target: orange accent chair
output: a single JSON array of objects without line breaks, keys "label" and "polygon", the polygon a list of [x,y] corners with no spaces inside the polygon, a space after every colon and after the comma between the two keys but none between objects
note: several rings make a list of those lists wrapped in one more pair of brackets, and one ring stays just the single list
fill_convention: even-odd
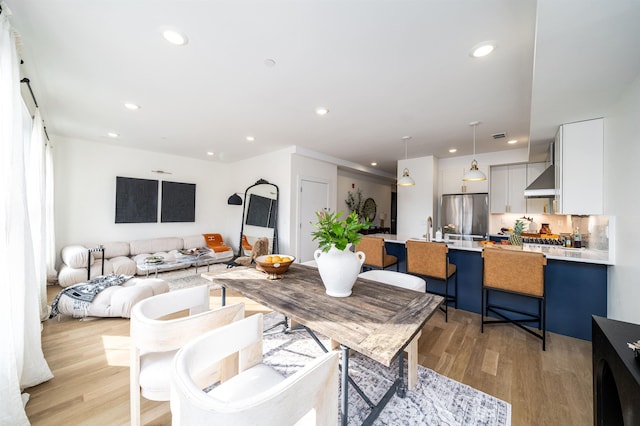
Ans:
[{"label": "orange accent chair", "polygon": [[251,251],[252,251],[253,247],[249,242],[245,234],[242,234],[242,236],[241,245],[243,250],[246,255],[250,255]]},{"label": "orange accent chair", "polygon": [[222,236],[218,232],[213,234],[201,234],[204,236],[207,246],[211,249],[216,253],[224,252],[226,251],[233,250],[229,246],[225,245]]}]

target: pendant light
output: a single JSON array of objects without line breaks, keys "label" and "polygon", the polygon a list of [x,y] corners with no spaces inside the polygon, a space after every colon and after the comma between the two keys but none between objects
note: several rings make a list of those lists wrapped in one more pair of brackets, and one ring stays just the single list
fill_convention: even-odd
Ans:
[{"label": "pendant light", "polygon": [[473,127],[473,159],[471,163],[471,167],[469,171],[463,175],[462,181],[482,181],[487,179],[486,175],[478,169],[478,164],[475,158],[476,133],[476,127],[481,123],[478,121],[474,121],[468,124]]},{"label": "pendant light", "polygon": [[[404,168],[402,176],[397,182],[397,186],[413,186],[415,185],[415,181],[410,177],[409,172],[407,168]],[[407,160],[407,145],[410,138],[411,140],[411,136],[405,136],[401,138],[405,143],[405,160]]]}]

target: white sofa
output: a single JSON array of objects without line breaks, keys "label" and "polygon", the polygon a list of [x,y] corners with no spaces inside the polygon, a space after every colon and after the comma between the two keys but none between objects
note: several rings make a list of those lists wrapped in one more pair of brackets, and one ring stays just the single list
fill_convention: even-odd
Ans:
[{"label": "white sofa", "polygon": [[[145,260],[151,256],[163,256],[164,262],[157,266],[159,272],[188,268],[195,264],[193,257],[183,255],[179,250],[188,249],[202,249],[207,247],[204,237],[199,235],[184,237],[170,237],[138,240],[127,242],[108,242],[100,244],[104,250],[104,274],[146,275],[149,269],[145,267]],[[58,276],[58,285],[65,287],[87,280],[88,265],[91,265],[91,279],[102,274],[102,251],[89,252],[89,248],[96,248],[99,244],[87,244],[85,245],[70,245],[62,248],[61,253],[62,264]],[[234,255],[233,250],[222,252],[208,252],[205,259],[211,263],[221,262],[232,259]]]},{"label": "white sofa", "polygon": [[169,292],[170,288],[167,282],[161,279],[148,278],[150,279],[133,278],[118,286],[113,286],[106,288],[97,294],[91,302],[86,303],[82,303],[65,294],[61,294],[57,304],[57,309],[60,314],[71,316],[75,318],[94,317],[118,317],[129,318],[132,307],[139,301],[158,294]]}]

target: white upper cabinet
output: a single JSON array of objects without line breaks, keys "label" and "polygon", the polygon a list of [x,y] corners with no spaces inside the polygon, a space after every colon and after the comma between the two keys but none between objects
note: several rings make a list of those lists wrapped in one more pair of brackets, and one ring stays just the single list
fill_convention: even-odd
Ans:
[{"label": "white upper cabinet", "polygon": [[440,170],[440,194],[451,194],[458,193],[462,192],[462,169],[458,170],[458,169],[449,168],[451,169],[444,169]]},{"label": "white upper cabinet", "polygon": [[545,207],[548,203],[548,199],[525,199],[524,194],[525,188],[539,176],[546,168],[546,163],[542,162],[538,163],[525,163],[496,166],[491,166],[490,189],[490,213],[546,213]]},{"label": "white upper cabinet", "polygon": [[557,213],[583,215],[602,215],[604,211],[604,189],[603,180],[604,164],[603,159],[604,147],[603,118],[561,125],[556,141],[556,205]]},{"label": "white upper cabinet", "polygon": [[490,209],[491,213],[526,213],[526,201],[523,194],[527,184],[527,164],[510,164],[512,165],[491,166],[490,185]]}]

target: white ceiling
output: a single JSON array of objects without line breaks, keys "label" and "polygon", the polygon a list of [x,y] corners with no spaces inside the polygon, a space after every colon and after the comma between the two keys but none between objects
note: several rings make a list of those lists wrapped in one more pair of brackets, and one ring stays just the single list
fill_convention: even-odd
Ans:
[{"label": "white ceiling", "polygon": [[[51,139],[68,138],[107,143],[215,161],[230,162],[293,145],[366,166],[376,160],[381,173],[395,175],[397,160],[405,157],[403,136],[413,136],[408,145],[408,158],[434,155],[441,158],[472,154],[472,130],[468,122],[479,120],[476,152],[488,152],[526,147],[531,133],[531,160],[541,160],[560,123],[602,116],[640,72],[640,3],[636,0],[421,0],[294,0],[290,1],[138,0],[6,0],[12,23],[21,37],[22,75],[30,79]],[[188,34],[187,46],[172,46],[162,39],[161,29],[172,26]],[[497,50],[485,59],[470,58],[471,47],[487,39],[497,41]],[[490,137],[499,131],[520,142],[512,146]],[[127,101],[142,105],[139,111],[127,111],[122,104]],[[319,105],[331,110],[324,118],[314,112]],[[105,135],[111,131],[122,135],[116,140]],[[268,68],[264,60],[273,59],[277,65]],[[248,134],[257,139],[246,143]]]}]

